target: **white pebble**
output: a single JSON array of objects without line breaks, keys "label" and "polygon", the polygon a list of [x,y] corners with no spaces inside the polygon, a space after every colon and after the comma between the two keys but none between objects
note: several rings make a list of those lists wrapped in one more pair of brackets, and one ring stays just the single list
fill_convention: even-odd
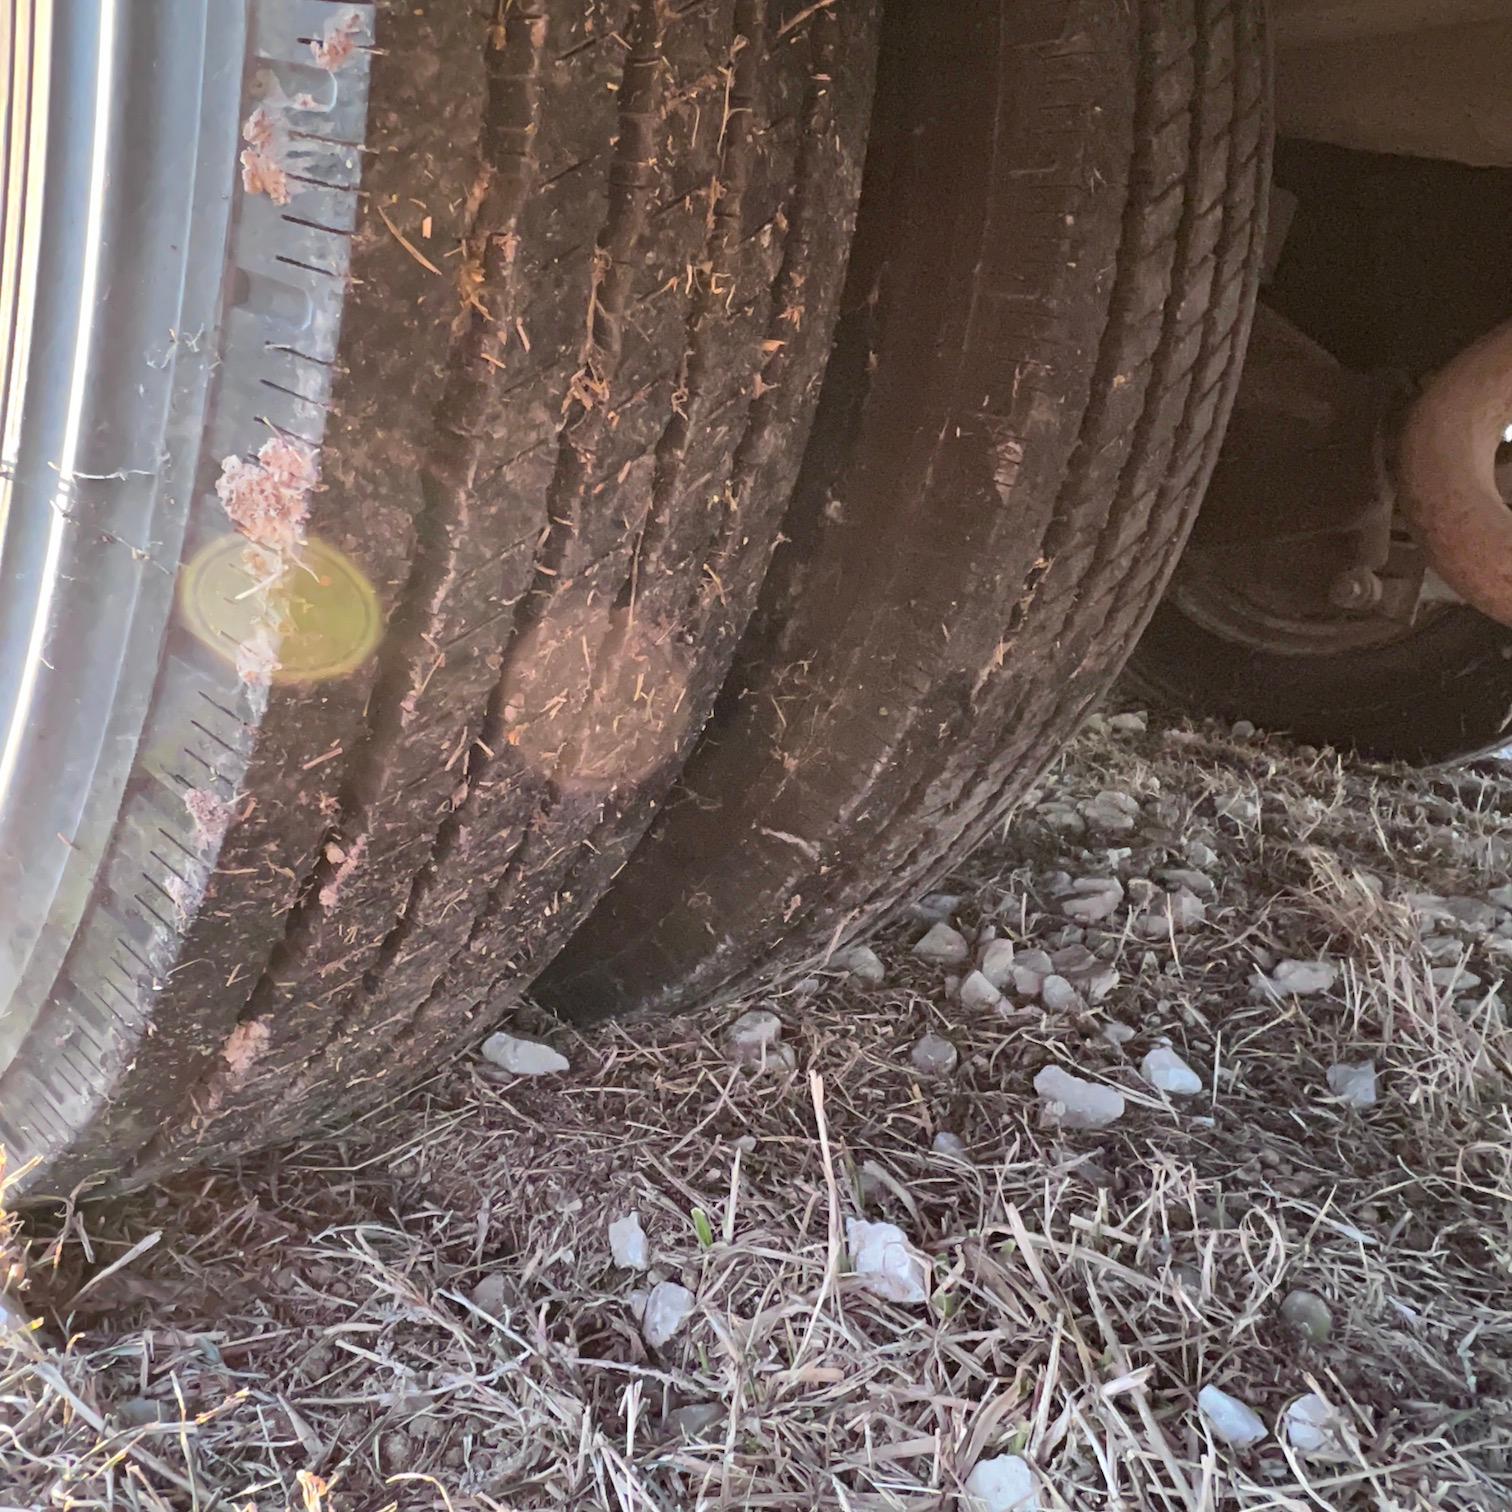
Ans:
[{"label": "white pebble", "polygon": [[1157,876],[1170,886],[1179,889],[1183,888],[1202,899],[1211,901],[1216,895],[1216,887],[1213,881],[1204,873],[1188,867],[1168,867],[1159,869]]},{"label": "white pebble", "polygon": [[1118,970],[1092,953],[1085,945],[1075,944],[1056,951],[1051,958],[1056,974],[1063,977],[1092,1003],[1101,1002],[1117,985],[1120,978]]},{"label": "white pebble", "polygon": [[1040,1503],[1032,1471],[1021,1457],[1012,1454],[979,1461],[965,1482],[966,1504],[970,1512],[1038,1512]]},{"label": "white pebble", "polygon": [[1434,986],[1454,992],[1465,993],[1473,991],[1482,985],[1482,979],[1476,974],[1459,964],[1433,968],[1431,972],[1431,979]]},{"label": "white pebble", "polygon": [[1041,1000],[1046,1009],[1055,1012],[1064,1012],[1071,1011],[1081,1006],[1081,1000],[1076,990],[1068,980],[1057,974],[1052,974],[1044,978],[1041,989]]},{"label": "white pebble", "polygon": [[1144,712],[1126,712],[1110,716],[1107,721],[1109,729],[1116,732],[1134,734],[1141,734],[1147,732],[1147,718]]},{"label": "white pebble", "polygon": [[783,1032],[783,1026],[779,1017],[769,1010],[757,1009],[742,1014],[731,1026],[727,1035],[727,1041],[732,1058],[740,1065],[759,1066],[774,1060]]},{"label": "white pebble", "polygon": [[1422,917],[1435,921],[1459,923],[1477,931],[1493,929],[1505,923],[1505,911],[1494,904],[1481,899],[1465,896],[1442,897],[1431,894],[1406,894],[1403,901]]},{"label": "white pebble", "polygon": [[1146,1054],[1141,1063],[1141,1075],[1152,1087],[1175,1096],[1190,1096],[1201,1092],[1203,1087],[1202,1079],[1174,1050],[1166,1046],[1158,1046]]},{"label": "white pebble", "polygon": [[1114,1123],[1124,1115],[1125,1099],[1117,1089],[1072,1075],[1058,1065],[1044,1067],[1034,1078],[1034,1087],[1042,1100],[1049,1120],[1069,1128],[1100,1128]]},{"label": "white pebble", "polygon": [[1081,813],[1089,823],[1102,830],[1114,833],[1127,833],[1133,830],[1140,813],[1140,807],[1137,800],[1126,794],[1112,790],[1105,790],[1092,799],[1083,802],[1078,806]]},{"label": "white pebble", "polygon": [[1283,1413],[1282,1429],[1288,1443],[1302,1455],[1326,1457],[1339,1448],[1335,1412],[1329,1403],[1317,1393],[1307,1393],[1288,1404]]},{"label": "white pebble", "polygon": [[1121,1047],[1131,1042],[1137,1036],[1137,1030],[1119,1021],[1111,1020],[1103,1026],[1102,1031],[1103,1037],[1114,1046]]},{"label": "white pebble", "polygon": [[1003,1001],[1002,994],[982,970],[973,970],[961,981],[958,994],[960,1003],[966,1008],[994,1008]]},{"label": "white pebble", "polygon": [[1268,1436],[1268,1431],[1259,1416],[1245,1403],[1213,1386],[1209,1385],[1202,1388],[1198,1397],[1199,1410],[1216,1439],[1241,1449],[1260,1442]]},{"label": "white pebble", "polygon": [[993,939],[981,954],[980,973],[992,987],[1000,991],[1006,989],[1012,981],[1012,969],[1015,958],[1015,950],[1012,942],[1006,939]]},{"label": "white pebble", "polygon": [[1036,817],[1049,826],[1066,834],[1079,835],[1087,828],[1086,821],[1078,811],[1069,804],[1059,801],[1050,801],[1039,805],[1035,810]]},{"label": "white pebble", "polygon": [[1506,923],[1504,910],[1480,898],[1456,896],[1444,899],[1444,909],[1453,919],[1477,930],[1490,930]]},{"label": "white pebble", "polygon": [[1333,963],[1325,960],[1300,961],[1287,959],[1278,963],[1271,974],[1269,981],[1274,990],[1281,995],[1297,997],[1313,995],[1331,990],[1337,977],[1337,968]]},{"label": "white pebble", "polygon": [[548,1045],[524,1039],[500,1031],[492,1034],[484,1041],[480,1052],[484,1060],[510,1074],[526,1076],[539,1076],[564,1072],[570,1069],[569,1061]]},{"label": "white pebble", "polygon": [[923,1303],[928,1299],[928,1269],[924,1259],[914,1251],[902,1230],[892,1223],[850,1218],[847,1224],[848,1245],[854,1269],[867,1290],[884,1299],[905,1304]]},{"label": "white pebble", "polygon": [[870,946],[858,945],[838,954],[833,964],[859,981],[872,985],[881,985],[885,980],[886,973],[884,963]]},{"label": "white pebble", "polygon": [[970,958],[970,949],[963,935],[947,923],[936,923],[929,930],[913,947],[913,953],[921,959],[943,965],[956,965],[965,963]]},{"label": "white pebble", "polygon": [[1376,1068],[1372,1060],[1354,1063],[1335,1063],[1327,1069],[1326,1075],[1328,1087],[1341,1101],[1354,1108],[1366,1108],[1374,1105],[1377,1099]]},{"label": "white pebble", "polygon": [[8,1294],[0,1292],[0,1344],[12,1334],[30,1329],[31,1315]]},{"label": "white pebble", "polygon": [[1422,936],[1421,945],[1426,956],[1437,965],[1457,965],[1462,961],[1463,943],[1457,936],[1450,934],[1439,933]]},{"label": "white pebble", "polygon": [[1185,848],[1185,856],[1191,866],[1202,871],[1208,871],[1218,866],[1221,858],[1216,850],[1202,840],[1193,840],[1188,842]]},{"label": "white pebble", "polygon": [[471,1291],[470,1299],[477,1308],[493,1317],[502,1318],[508,1308],[509,1290],[507,1279],[499,1273],[490,1273],[482,1278]]},{"label": "white pebble", "polygon": [[670,1434],[696,1440],[709,1428],[727,1418],[727,1411],[721,1404],[711,1402],[691,1404],[675,1409],[667,1414],[666,1425]]},{"label": "white pebble", "polygon": [[936,1133],[933,1139],[931,1148],[935,1153],[958,1159],[967,1159],[967,1148],[963,1140],[956,1134],[950,1131],[943,1130]]},{"label": "white pebble", "polygon": [[1080,924],[1098,924],[1113,914],[1124,899],[1124,887],[1117,878],[1090,877],[1076,880],[1072,885],[1074,895],[1061,902],[1061,913]]},{"label": "white pebble", "polygon": [[1246,793],[1232,793],[1220,798],[1215,804],[1215,813],[1220,817],[1228,817],[1241,826],[1254,826],[1259,822],[1261,811],[1260,802]]},{"label": "white pebble", "polygon": [[1192,891],[1181,887],[1175,893],[1157,892],[1136,922],[1136,931],[1147,939],[1161,939],[1172,933],[1179,934],[1204,921],[1206,914],[1205,905]]},{"label": "white pebble", "polygon": [[607,1228],[612,1257],[617,1265],[631,1270],[644,1271],[649,1267],[649,1247],[647,1238],[637,1214],[632,1211],[611,1222]]},{"label": "white pebble", "polygon": [[955,1070],[959,1059],[957,1048],[948,1039],[929,1031],[915,1043],[910,1052],[910,1060],[915,1069],[926,1075],[947,1075]]},{"label": "white pebble", "polygon": [[680,1330],[691,1315],[695,1304],[694,1296],[688,1289],[675,1282],[663,1281],[652,1288],[647,1299],[642,1322],[642,1333],[648,1345],[658,1349],[667,1344]]},{"label": "white pebble", "polygon": [[1039,994],[1045,977],[1053,973],[1054,969],[1050,956],[1042,950],[1029,950],[1017,954],[1012,967],[1012,979],[1015,990],[1022,995],[1036,998]]},{"label": "white pebble", "polygon": [[960,895],[936,892],[928,894],[909,905],[908,913],[918,921],[928,923],[947,922],[956,914],[963,900]]}]

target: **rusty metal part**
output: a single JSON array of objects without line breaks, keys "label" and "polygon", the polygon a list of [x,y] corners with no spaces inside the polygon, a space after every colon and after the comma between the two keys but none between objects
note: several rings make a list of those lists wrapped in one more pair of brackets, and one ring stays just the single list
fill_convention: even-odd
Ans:
[{"label": "rusty metal part", "polygon": [[1512,626],[1512,514],[1497,482],[1497,449],[1512,419],[1512,324],[1510,320],[1459,354],[1432,379],[1409,408],[1398,443],[1396,470],[1402,506],[1433,568],[1466,602],[1499,623]]},{"label": "rusty metal part", "polygon": [[[1360,565],[1376,568],[1386,565],[1390,532],[1390,491],[1377,440],[1402,391],[1400,381],[1389,375],[1359,373],[1347,368],[1264,301],[1257,308],[1239,394],[1205,504],[1191,539],[1197,551],[1255,553],[1286,543],[1294,557],[1306,541],[1319,569],[1328,567],[1325,584],[1345,568]],[[1322,539],[1338,540],[1345,554],[1325,563],[1316,544]]]},{"label": "rusty metal part", "polygon": [[1370,567],[1356,566],[1344,570],[1332,582],[1329,589],[1329,600],[1335,607],[1356,612],[1375,608],[1383,599],[1383,586],[1379,577]]},{"label": "rusty metal part", "polygon": [[1170,594],[1185,615],[1219,636],[1272,654],[1325,657],[1365,649],[1403,637],[1415,622],[1426,560],[1420,547],[1394,523],[1395,492],[1385,444],[1406,398],[1405,382],[1393,373],[1364,373],[1347,368],[1272,307],[1259,305],[1237,403],[1203,507]]}]

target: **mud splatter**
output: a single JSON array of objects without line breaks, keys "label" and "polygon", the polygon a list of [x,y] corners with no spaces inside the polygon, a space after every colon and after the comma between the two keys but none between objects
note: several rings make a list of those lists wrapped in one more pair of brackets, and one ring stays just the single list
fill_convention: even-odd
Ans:
[{"label": "mud splatter", "polygon": [[245,1077],[267,1049],[271,1036],[270,1026],[265,1020],[255,1019],[236,1025],[226,1040],[221,1053],[232,1077]]},{"label": "mud splatter", "polygon": [[267,106],[259,105],[243,125],[242,137],[247,144],[240,157],[244,190],[250,194],[265,194],[277,205],[289,204],[290,196],[287,172],[281,160],[285,149],[284,134]]},{"label": "mud splatter", "polygon": [[254,460],[234,455],[223,460],[216,490],[232,524],[251,545],[246,564],[255,575],[254,589],[258,592],[259,621],[237,644],[235,663],[243,682],[254,690],[266,691],[279,667],[281,642],[290,629],[286,607],[281,607],[278,594],[269,592],[294,568],[300,548],[304,546],[310,494],[318,482],[318,454],[311,446],[277,435],[264,443]]},{"label": "mud splatter", "polygon": [[264,691],[268,689],[280,664],[279,649],[280,636],[273,626],[265,622],[258,625],[250,635],[238,645],[234,664],[239,676],[248,687]]},{"label": "mud splatter", "polygon": [[301,543],[308,514],[308,497],[318,478],[316,453],[310,448],[279,436],[265,443],[254,462],[237,455],[224,459],[216,490],[232,522],[252,543],[283,555]]},{"label": "mud splatter", "polygon": [[327,22],[322,39],[310,41],[311,52],[317,65],[333,73],[344,66],[356,50],[356,37],[361,28],[361,17],[356,11],[349,11]]},{"label": "mud splatter", "polygon": [[180,925],[186,924],[192,916],[200,894],[200,888],[190,881],[171,871],[161,885],[174,906]]},{"label": "mud splatter", "polygon": [[255,1019],[235,1025],[220,1051],[225,1067],[217,1067],[210,1076],[203,1102],[197,1110],[201,1119],[213,1115],[224,1105],[226,1097],[248,1078],[267,1050],[271,1039],[271,1026],[267,1020]]},{"label": "mud splatter", "polygon": [[319,893],[319,906],[328,911],[336,904],[343,886],[360,865],[366,854],[368,838],[364,832],[350,848],[340,855],[336,869]]},{"label": "mud splatter", "polygon": [[192,789],[184,795],[184,802],[194,826],[195,838],[204,849],[213,849],[219,845],[229,827],[232,816],[232,806],[210,789]]}]

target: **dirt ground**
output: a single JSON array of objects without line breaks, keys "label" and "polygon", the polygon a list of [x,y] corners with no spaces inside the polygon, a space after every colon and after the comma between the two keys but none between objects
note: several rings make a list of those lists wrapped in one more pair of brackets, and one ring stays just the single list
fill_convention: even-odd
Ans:
[{"label": "dirt ground", "polygon": [[[707,1018],[571,1032],[540,1018],[510,1025],[565,1053],[571,1070],[530,1080],[468,1057],[351,1131],[127,1201],[13,1222],[5,1240],[11,1299],[35,1323],[0,1346],[0,1508],[345,1509],[922,1509],[971,1507],[962,1490],[980,1461],[1018,1455],[1039,1508],[1492,1508],[1512,1506],[1512,1033],[1499,987],[1512,958],[1512,776],[1495,767],[1423,775],[1347,768],[1327,756],[1210,728],[1160,730],[1129,717],[1095,721],[1009,829],[874,944],[882,969],[827,967]],[[851,1253],[854,1218],[897,1224],[917,1302],[884,1299]],[[1066,1127],[1067,1099],[1034,1089],[1048,1065],[1121,1091],[1122,1114],[1097,1130]],[[1266,1437],[1242,1447],[1197,1402],[1213,1386],[1252,1408]],[[782,1036],[742,1065],[729,1025],[751,1007],[775,1011]],[[1165,1039],[1201,1085],[1195,1094],[1164,1094],[1140,1070]],[[633,1212],[648,1239],[647,1273],[613,1260],[607,1227]],[[1287,1405],[1313,1393],[1326,1404],[1312,1438],[1286,1427]],[[1004,999],[967,974],[995,934],[1015,947],[992,954]],[[663,1314],[689,1291],[692,1311],[663,1344],[641,1308]],[[1336,1068],[1372,1065],[1375,1103]],[[1071,951],[1047,985],[1035,951]]]}]

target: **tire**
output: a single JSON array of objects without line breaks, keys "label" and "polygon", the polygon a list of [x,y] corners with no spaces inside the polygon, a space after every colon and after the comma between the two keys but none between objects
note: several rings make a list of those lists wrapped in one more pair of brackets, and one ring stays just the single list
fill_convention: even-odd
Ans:
[{"label": "tire", "polygon": [[1129,696],[1193,717],[1241,719],[1314,745],[1353,751],[1373,759],[1428,764],[1460,760],[1507,745],[1512,734],[1512,632],[1467,608],[1442,609],[1417,629],[1383,645],[1333,655],[1299,656],[1268,653],[1224,638],[1191,619],[1169,598],[1156,611],[1127,670]]},{"label": "tire", "polygon": [[576,1017],[641,1005],[671,1007],[756,986],[780,952],[819,952],[863,931],[997,824],[1111,681],[1158,599],[1199,501],[1232,400],[1256,288],[1269,160],[1268,56],[1256,1],[970,0],[944,26],[933,10],[897,6],[886,18],[874,137],[837,349],[782,547],[725,696],[672,797],[606,898],[537,986],[546,1003]]},{"label": "tire", "polygon": [[[16,759],[0,816],[0,855],[30,865],[41,834],[64,860],[25,929],[10,923],[0,1050],[0,1139],[29,1196],[107,1180],[121,1186],[216,1153],[245,1149],[375,1097],[529,982],[587,909],[649,817],[705,718],[753,606],[801,455],[837,313],[868,125],[877,16],[872,0],[816,8],[785,0],[533,0],[498,8],[300,0],[179,1],[128,9],[123,35],[76,39],[111,74],[97,164],[121,190],[94,228],[108,257],[134,202],[158,205],[142,246],[209,273],[151,334],[123,319],[106,331],[119,373],[156,372],[165,330],[193,333],[162,359],[161,404],[133,421],[161,479],[140,518],[122,516],[119,494],[148,494],[134,474],[83,483],[78,570],[34,616],[39,646],[67,653],[101,603],[112,608],[111,652],[94,637],[89,701],[38,664],[27,720],[0,727]],[[58,752],[85,738],[97,755],[73,812],[62,812]],[[76,476],[115,474],[120,448],[96,446]],[[170,91],[155,48],[167,51],[192,89]],[[67,375],[93,404],[106,369]]]}]

